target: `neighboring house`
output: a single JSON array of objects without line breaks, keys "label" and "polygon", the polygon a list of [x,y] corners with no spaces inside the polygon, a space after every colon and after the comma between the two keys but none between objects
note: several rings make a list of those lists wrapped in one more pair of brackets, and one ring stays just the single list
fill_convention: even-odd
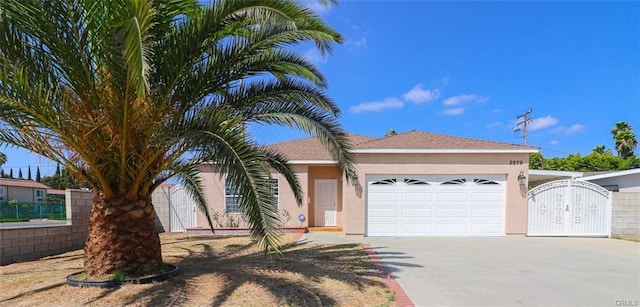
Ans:
[{"label": "neighboring house", "polygon": [[14,179],[0,178],[0,202],[6,202],[10,200],[16,200],[20,202],[27,202],[32,203],[44,201],[47,195],[47,191],[51,189],[50,187],[41,183],[29,180],[21,179]]},{"label": "neighboring house", "polygon": [[574,172],[566,171],[544,170],[529,170],[529,182],[530,188],[546,182],[564,179],[573,179],[581,181],[588,181],[599,185],[610,191],[617,192],[640,192],[640,169],[630,169],[630,170],[595,173]]},{"label": "neighboring house", "polygon": [[593,182],[611,191],[618,192],[640,192],[640,169],[629,169],[631,170],[617,171],[613,172],[590,175],[579,178],[577,180]]},{"label": "neighboring house", "polygon": [[[306,201],[301,207],[297,206],[285,179],[279,174],[274,174],[274,186],[280,210],[285,210],[293,217],[286,226],[333,227],[347,234],[374,236],[501,236],[507,234],[525,234],[527,217],[526,184],[529,155],[539,151],[536,147],[510,144],[414,131],[377,139],[358,135],[349,135],[359,174],[358,185],[349,185],[337,169],[335,162],[316,138],[308,138],[269,145],[287,156],[297,173]],[[205,193],[211,212],[237,212],[237,199],[242,196],[233,194],[233,188],[225,184],[224,174],[213,173],[211,166],[203,163],[199,167],[205,188]],[[204,216],[198,216],[197,221],[199,227],[208,227]],[[298,221],[299,215],[305,221]]]}]

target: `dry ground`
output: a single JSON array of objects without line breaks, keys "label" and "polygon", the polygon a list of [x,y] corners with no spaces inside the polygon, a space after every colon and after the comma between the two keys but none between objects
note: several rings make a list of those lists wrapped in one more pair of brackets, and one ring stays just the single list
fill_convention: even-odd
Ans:
[{"label": "dry ground", "polygon": [[[395,298],[375,269],[361,245],[352,244],[334,245],[301,244],[291,243],[284,245],[283,257],[267,257],[256,248],[247,237],[236,237],[197,239],[187,237],[183,234],[161,234],[164,261],[179,265],[180,269],[175,276],[166,281],[144,285],[125,285],[116,289],[78,288],[67,286],[65,276],[82,270],[82,251],[75,251],[30,262],[18,263],[0,267],[0,306],[76,306],[80,305],[101,306],[223,306],[395,306]],[[291,241],[294,236],[287,236],[285,240]]]}]

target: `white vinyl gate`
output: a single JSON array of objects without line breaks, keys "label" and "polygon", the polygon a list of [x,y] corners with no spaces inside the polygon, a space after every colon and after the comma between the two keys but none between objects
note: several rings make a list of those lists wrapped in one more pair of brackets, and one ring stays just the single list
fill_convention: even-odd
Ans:
[{"label": "white vinyl gate", "polygon": [[187,228],[191,228],[196,226],[196,203],[183,187],[179,185],[175,185],[169,190],[170,196],[169,206],[170,216],[171,232],[185,232]]},{"label": "white vinyl gate", "polygon": [[596,236],[609,237],[611,232],[611,218],[612,192],[608,191],[600,186],[590,182],[567,179],[549,182],[536,187],[528,192],[528,223],[527,236]]}]

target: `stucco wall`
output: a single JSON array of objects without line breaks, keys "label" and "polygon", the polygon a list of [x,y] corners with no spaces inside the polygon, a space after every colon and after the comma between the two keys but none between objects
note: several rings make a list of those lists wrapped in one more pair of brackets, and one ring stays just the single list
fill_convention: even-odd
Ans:
[{"label": "stucco wall", "polygon": [[[285,226],[290,227],[308,226],[309,219],[308,214],[309,203],[308,184],[308,166],[294,166],[303,191],[304,191],[303,200],[303,204],[300,208],[296,202],[292,191],[283,175],[279,174],[273,174],[274,178],[278,179],[279,185],[279,209],[281,212],[285,210],[289,213],[290,219]],[[225,197],[224,178],[217,173],[213,172],[212,168],[207,165],[199,165],[200,174],[205,190],[205,195],[211,215],[216,212],[222,215],[225,210]],[[206,217],[202,211],[198,210],[197,215],[197,227],[209,228]],[[303,223],[299,222],[298,217],[301,213],[307,218]],[[240,218],[241,226],[247,226]],[[237,218],[240,215],[233,215]]]},{"label": "stucco wall", "polygon": [[[355,157],[358,161],[359,185],[350,185],[334,166],[320,165],[305,166],[300,164],[295,166],[306,200],[302,208],[297,207],[292,194],[285,181],[280,175],[275,175],[280,181],[280,207],[288,210],[291,214],[294,226],[300,226],[297,217],[299,213],[307,215],[307,221],[301,226],[313,226],[314,183],[315,179],[338,179],[338,225],[343,227],[344,232],[348,234],[365,234],[366,175],[404,174],[423,175],[453,175],[457,174],[470,175],[478,174],[499,175],[506,178],[506,191],[505,234],[526,234],[527,206],[526,199],[527,187],[519,185],[517,178],[522,170],[528,177],[528,154],[488,154],[359,154]],[[205,164],[200,169],[203,182],[206,188],[205,194],[211,210],[224,212],[224,181]],[[198,227],[208,227],[203,214],[198,212]],[[514,160],[523,162],[517,166],[509,163]]]},{"label": "stucco wall", "polygon": [[24,202],[34,202],[35,196],[35,189],[30,187],[22,187],[8,186],[7,189],[7,197],[5,201],[13,200],[13,199]]},{"label": "stucco wall", "polygon": [[54,255],[77,249],[83,248],[88,234],[89,216],[90,210],[93,202],[94,194],[91,192],[76,190],[66,190],[67,224],[47,227],[29,227],[14,229],[0,229],[0,265],[4,265],[16,262],[35,260],[42,257]]},{"label": "stucco wall", "polygon": [[[467,175],[480,174],[501,175],[506,177],[506,195],[505,230],[506,234],[525,234],[527,227],[526,222],[527,218],[526,187],[519,185],[517,178],[521,171],[528,176],[528,154],[492,154],[395,154],[391,156],[387,154],[357,154],[359,175],[359,186],[348,186],[343,180],[343,189],[348,192],[343,193],[345,223],[344,224],[344,232],[348,234],[365,234],[366,175],[401,174],[428,175],[447,175],[462,174]],[[510,165],[511,160],[522,161],[522,165]]]},{"label": "stucco wall", "polygon": [[612,225],[611,234],[613,237],[634,238],[640,238],[640,192],[613,192],[612,211]]}]

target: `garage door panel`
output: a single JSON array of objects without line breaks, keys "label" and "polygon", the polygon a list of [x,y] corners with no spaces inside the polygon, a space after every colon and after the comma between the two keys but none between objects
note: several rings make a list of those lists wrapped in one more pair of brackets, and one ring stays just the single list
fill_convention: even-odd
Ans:
[{"label": "garage door panel", "polygon": [[428,217],[432,217],[433,215],[433,210],[430,208],[405,208],[401,209],[401,217],[404,218],[413,218]]},{"label": "garage door panel", "polygon": [[459,234],[463,234],[467,233],[467,224],[465,223],[451,223],[439,222],[436,226],[436,233],[441,234],[454,235]]},{"label": "garage door panel", "polygon": [[370,199],[375,199],[377,203],[378,202],[386,202],[384,201],[391,202],[395,202],[399,200],[398,197],[398,193],[395,191],[390,191],[388,192],[375,192],[370,194]]},{"label": "garage door panel", "polygon": [[472,208],[471,211],[471,217],[474,218],[485,217],[498,218],[503,216],[503,214],[502,210],[493,208]]},{"label": "garage door panel", "polygon": [[501,201],[502,199],[502,194],[499,192],[475,192],[471,194],[471,200],[474,202],[494,202]]},{"label": "garage door panel", "polygon": [[436,217],[443,218],[454,217],[458,218],[459,217],[467,217],[468,215],[468,210],[465,208],[462,208],[458,209],[437,209],[436,212]]},{"label": "garage door panel", "polygon": [[468,193],[466,192],[438,192],[436,198],[437,202],[466,202],[468,198]]},{"label": "garage door panel", "polygon": [[[489,184],[476,178],[488,178],[492,176],[402,176],[387,175],[369,177],[367,183],[367,235],[372,236],[485,236],[504,235],[505,198],[504,183],[504,177],[493,176],[493,183]],[[383,179],[394,183],[372,184],[377,177],[378,183]]]},{"label": "garage door panel", "polygon": [[402,193],[402,201],[405,202],[431,202],[433,199],[433,193],[415,192],[408,191],[404,191],[404,193]]},{"label": "garage door panel", "polygon": [[418,234],[429,234],[433,233],[433,225],[431,224],[419,223],[403,223],[401,227],[401,234],[415,235]]},{"label": "garage door panel", "polygon": [[399,210],[395,209],[383,209],[385,208],[379,209],[375,208],[371,208],[370,211],[369,217],[372,218],[380,217],[385,218],[390,218],[395,217],[398,215],[397,211]]},{"label": "garage door panel", "polygon": [[377,222],[372,225],[374,225],[376,230],[381,234],[379,235],[391,235],[399,233],[399,227],[397,223],[387,223]]}]

